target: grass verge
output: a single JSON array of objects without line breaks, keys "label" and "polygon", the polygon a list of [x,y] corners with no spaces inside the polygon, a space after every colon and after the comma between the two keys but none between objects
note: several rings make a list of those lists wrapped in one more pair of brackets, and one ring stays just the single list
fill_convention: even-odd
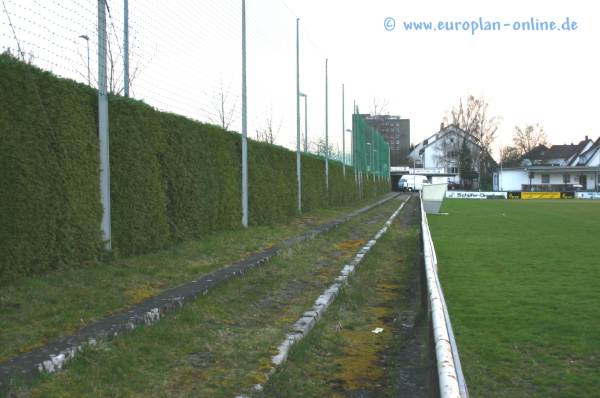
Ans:
[{"label": "grass verge", "polygon": [[[332,305],[308,336],[294,347],[286,364],[270,378],[262,397],[384,397],[399,396],[428,397],[429,378],[428,334],[426,308],[422,308],[420,293],[418,201],[414,198],[405,208],[400,217],[374,247]],[[372,332],[377,328],[384,329],[379,333]]]},{"label": "grass verge", "polygon": [[600,263],[598,259],[598,242],[600,234],[600,203],[576,201],[469,201],[451,200],[445,202],[443,209],[449,216],[430,216],[429,221],[438,257],[440,277],[448,305],[469,389],[473,396],[504,397],[596,397],[600,388],[600,306]]},{"label": "grass verge", "polygon": [[243,230],[227,231],[206,236],[200,240],[184,243],[156,253],[116,260],[89,268],[69,269],[50,273],[46,275],[26,278],[0,288],[0,363],[18,354],[42,346],[53,339],[71,334],[78,329],[117,311],[138,303],[164,289],[178,285],[210,272],[307,231],[318,225],[335,219],[367,203],[361,205],[316,211],[298,218],[288,224],[254,227]]},{"label": "grass verge", "polygon": [[290,326],[339,272],[341,265],[354,255],[355,249],[348,241],[363,241],[371,236],[401,202],[395,199],[360,216],[329,233],[298,245],[277,257],[268,264],[247,274],[242,278],[232,279],[214,289],[210,293],[150,327],[141,327],[108,343],[89,348],[67,365],[63,372],[42,378],[29,385],[16,387],[14,394],[38,397],[55,396],[68,397],[91,396],[137,397],[148,396],[185,396],[230,397],[241,390],[263,381],[263,373],[278,345]]}]

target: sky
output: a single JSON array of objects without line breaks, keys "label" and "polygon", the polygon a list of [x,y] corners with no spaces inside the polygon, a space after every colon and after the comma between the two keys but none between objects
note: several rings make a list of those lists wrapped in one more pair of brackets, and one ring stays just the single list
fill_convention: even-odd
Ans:
[{"label": "sky", "polygon": [[[543,126],[551,142],[557,144],[577,142],[587,135],[596,138],[600,135],[596,120],[597,95],[600,91],[600,56],[596,48],[600,32],[595,3],[583,1],[369,1],[324,2],[287,0],[301,17],[305,27],[329,54],[344,65],[344,79],[351,83],[352,91],[362,109],[370,109],[369,98],[389,99],[389,111],[411,119],[411,141],[418,142],[436,131],[445,113],[462,98],[470,94],[486,97],[490,113],[501,117],[497,145],[510,144],[514,126],[539,123]],[[576,31],[499,31],[477,32],[463,31],[407,32],[397,27],[403,21],[472,21],[480,17],[492,21],[526,21],[531,19],[563,21],[567,16],[579,26]],[[386,17],[396,18],[396,30],[389,32],[383,26]],[[354,58],[357,49],[363,54]]]},{"label": "sky", "polygon": [[[330,143],[341,150],[343,130],[350,127],[353,101],[363,113],[371,112],[373,100],[388,103],[387,112],[411,119],[411,141],[415,144],[437,131],[445,114],[467,95],[483,96],[489,104],[489,114],[501,117],[495,148],[510,144],[515,125],[542,124],[552,144],[579,142],[586,135],[596,139],[600,134],[595,121],[596,93],[600,92],[600,58],[596,47],[600,32],[593,2],[580,0],[560,1],[469,0],[415,1],[247,0],[247,42],[248,134],[252,136],[271,125],[277,135],[276,144],[296,148],[296,17],[300,25],[300,90],[308,95],[308,134],[311,141],[324,137],[327,128]],[[131,61],[130,68],[136,72],[132,82],[132,95],[162,110],[178,113],[205,122],[219,123],[218,108],[223,98],[230,130],[241,131],[241,0],[129,0]],[[0,15],[0,50],[19,47],[32,57],[33,64],[87,84],[86,44],[90,45],[91,84],[95,86],[97,71],[97,2],[90,0],[5,0]],[[115,87],[122,83],[123,0],[109,0],[108,27],[115,67]],[[560,27],[566,18],[577,24],[576,30],[530,31],[512,29],[528,20],[553,21]],[[458,23],[459,30],[407,31],[403,26],[409,22]],[[471,31],[472,25],[478,20],[502,24],[500,31]],[[325,116],[325,58],[328,62],[328,120]],[[393,31],[384,22],[388,17],[396,21]],[[342,83],[345,87],[344,116],[342,120]],[[301,128],[304,132],[304,102],[301,106]],[[469,30],[461,30],[465,21]]]}]

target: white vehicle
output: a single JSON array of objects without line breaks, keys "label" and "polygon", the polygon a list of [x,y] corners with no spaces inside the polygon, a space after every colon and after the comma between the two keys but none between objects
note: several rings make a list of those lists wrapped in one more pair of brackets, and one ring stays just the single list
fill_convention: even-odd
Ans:
[{"label": "white vehicle", "polygon": [[427,177],[422,175],[403,175],[400,179],[398,183],[398,188],[402,191],[410,191],[408,192],[417,191],[421,191],[423,184],[428,184],[429,182]]}]

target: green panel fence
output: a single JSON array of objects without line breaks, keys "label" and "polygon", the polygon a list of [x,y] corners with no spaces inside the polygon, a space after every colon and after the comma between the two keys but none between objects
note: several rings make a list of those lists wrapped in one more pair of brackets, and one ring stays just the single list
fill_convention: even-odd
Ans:
[{"label": "green panel fence", "polygon": [[380,177],[389,178],[390,168],[390,148],[381,135],[372,127],[367,122],[359,113],[354,113],[352,119],[353,145],[353,153],[352,157],[354,166],[358,172],[365,173]]}]

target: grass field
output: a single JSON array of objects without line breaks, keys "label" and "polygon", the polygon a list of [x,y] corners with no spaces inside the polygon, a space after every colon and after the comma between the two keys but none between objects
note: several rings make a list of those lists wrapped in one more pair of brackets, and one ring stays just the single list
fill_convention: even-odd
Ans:
[{"label": "grass field", "polygon": [[450,216],[430,216],[429,221],[438,256],[440,276],[452,320],[465,375],[472,397],[597,397],[600,393],[600,202],[567,201],[473,201],[447,200],[441,209]]}]

